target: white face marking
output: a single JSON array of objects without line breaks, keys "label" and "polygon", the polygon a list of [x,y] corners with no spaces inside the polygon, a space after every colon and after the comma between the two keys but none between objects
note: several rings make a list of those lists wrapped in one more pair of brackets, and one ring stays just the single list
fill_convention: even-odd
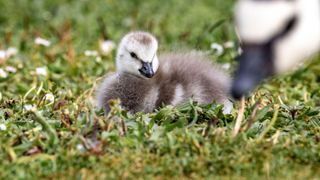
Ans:
[{"label": "white face marking", "polygon": [[[133,32],[124,36],[122,39],[117,52],[116,62],[117,70],[118,72],[134,74],[139,76],[144,77],[139,71],[142,67],[142,62],[148,63],[152,63],[153,72],[156,72],[159,66],[159,62],[156,53],[157,53],[158,43],[154,36],[148,33],[144,32]],[[131,57],[133,52],[135,57]]]},{"label": "white face marking", "polygon": [[297,11],[299,14],[297,21],[296,27],[289,33],[284,37],[277,42],[275,46],[275,66],[278,73],[287,71],[295,67],[312,55],[320,50],[320,0],[296,0]]},{"label": "white face marking", "polygon": [[295,7],[293,3],[289,1],[263,1],[243,0],[239,0],[236,6],[235,11],[235,16],[238,29],[240,35],[243,40],[248,43],[256,43],[265,42],[280,31],[285,24],[286,20],[290,18],[294,13]]}]

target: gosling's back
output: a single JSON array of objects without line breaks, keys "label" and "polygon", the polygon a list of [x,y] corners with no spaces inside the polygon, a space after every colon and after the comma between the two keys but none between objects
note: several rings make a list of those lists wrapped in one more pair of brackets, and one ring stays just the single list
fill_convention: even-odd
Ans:
[{"label": "gosling's back", "polygon": [[214,101],[228,106],[232,105],[228,98],[229,96],[230,80],[229,76],[225,73],[217,66],[212,64],[205,56],[188,53],[171,53],[160,56],[160,65],[158,74],[155,77],[156,81],[160,82],[160,87],[159,98],[155,106],[160,106],[162,103],[175,105],[183,103],[192,98],[202,104],[210,103]]}]

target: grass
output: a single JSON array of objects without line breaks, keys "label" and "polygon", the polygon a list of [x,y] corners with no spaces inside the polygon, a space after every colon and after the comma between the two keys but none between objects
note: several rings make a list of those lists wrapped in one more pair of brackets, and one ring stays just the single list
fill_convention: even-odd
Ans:
[{"label": "grass", "polygon": [[[215,62],[231,64],[230,73],[238,64],[234,60],[238,53],[238,41],[234,31],[232,13],[233,1],[212,0],[196,1],[189,0],[181,1],[96,0],[63,0],[47,1],[25,0],[7,1],[1,0],[0,5],[0,50],[15,46],[18,50],[17,54],[1,62],[0,68],[4,69],[8,66],[15,67],[18,71],[0,79],[0,124],[6,126],[0,132],[0,179],[142,179],[154,178],[159,179],[212,179],[319,179],[320,173],[320,57],[316,56],[312,62],[289,74],[268,80],[262,85],[245,101],[244,118],[237,136],[232,135],[240,105],[236,101],[234,111],[229,115],[223,115],[221,106],[214,104],[200,106],[195,102],[176,108],[167,106],[152,114],[128,114],[119,107],[119,102],[115,101],[110,116],[104,117],[103,112],[95,110],[94,99],[94,90],[104,74],[114,70],[114,59],[115,51],[108,55],[103,55],[99,52],[97,57],[83,55],[86,50],[99,50],[99,42],[108,39],[117,43],[124,34],[132,30],[141,29],[154,33],[160,41],[160,52],[173,50],[194,49],[205,51]],[[235,47],[227,48],[221,56],[209,47],[212,42],[223,44],[229,41],[235,42]],[[52,44],[48,47],[35,44],[34,39],[38,36],[49,40]],[[48,74],[44,76],[36,73],[37,67],[44,67]],[[54,100],[46,98],[46,94],[53,94]]]}]

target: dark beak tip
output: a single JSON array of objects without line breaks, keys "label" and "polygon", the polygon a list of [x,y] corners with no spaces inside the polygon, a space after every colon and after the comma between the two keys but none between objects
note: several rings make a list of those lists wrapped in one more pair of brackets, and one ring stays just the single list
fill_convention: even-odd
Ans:
[{"label": "dark beak tip", "polygon": [[155,74],[152,68],[152,63],[144,63],[141,69],[139,69],[140,73],[144,76],[148,78],[152,78],[154,75]]},{"label": "dark beak tip", "polygon": [[238,100],[242,97],[247,95],[249,92],[249,90],[246,90],[242,88],[236,87],[233,86],[231,89],[231,94],[234,99]]},{"label": "dark beak tip", "polygon": [[244,96],[248,95],[255,87],[258,83],[258,81],[254,78],[253,77],[255,76],[241,76],[237,78],[236,78],[233,83],[231,89],[231,94],[235,99],[239,99]]},{"label": "dark beak tip", "polygon": [[150,73],[144,75],[146,76],[144,77],[151,78],[155,75],[153,74],[148,74]]},{"label": "dark beak tip", "polygon": [[243,95],[243,93],[235,89],[232,89],[231,92],[232,97],[237,100],[239,100]]},{"label": "dark beak tip", "polygon": [[152,71],[139,70],[142,76],[143,75],[144,77],[151,78],[153,77],[155,73]]}]

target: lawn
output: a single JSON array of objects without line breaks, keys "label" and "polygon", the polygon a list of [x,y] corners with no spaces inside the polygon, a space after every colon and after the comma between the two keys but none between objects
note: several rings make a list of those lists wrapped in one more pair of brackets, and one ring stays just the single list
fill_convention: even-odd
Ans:
[{"label": "lawn", "polygon": [[[312,62],[300,67],[297,71],[265,81],[251,96],[245,99],[245,106],[241,106],[239,102],[235,102],[233,114],[223,115],[221,106],[216,104],[198,105],[195,101],[179,107],[168,106],[149,114],[129,114],[120,108],[119,102],[114,101],[110,115],[105,117],[103,113],[95,108],[95,89],[105,74],[115,70],[114,61],[116,49],[109,52],[101,50],[101,43],[108,40],[118,44],[121,37],[126,33],[133,30],[143,30],[151,32],[158,38],[160,45],[159,53],[169,51],[184,51],[197,50],[207,54],[215,62],[220,64],[232,74],[237,64],[235,59],[239,52],[239,41],[234,30],[232,12],[234,1],[216,0],[175,0],[162,1],[126,0],[0,0],[0,61],[0,179],[186,179],[320,179],[320,55],[314,57]],[[239,133],[235,136],[233,131],[240,107],[244,107],[244,116]],[[217,44],[223,46],[223,52],[214,48]]]}]

